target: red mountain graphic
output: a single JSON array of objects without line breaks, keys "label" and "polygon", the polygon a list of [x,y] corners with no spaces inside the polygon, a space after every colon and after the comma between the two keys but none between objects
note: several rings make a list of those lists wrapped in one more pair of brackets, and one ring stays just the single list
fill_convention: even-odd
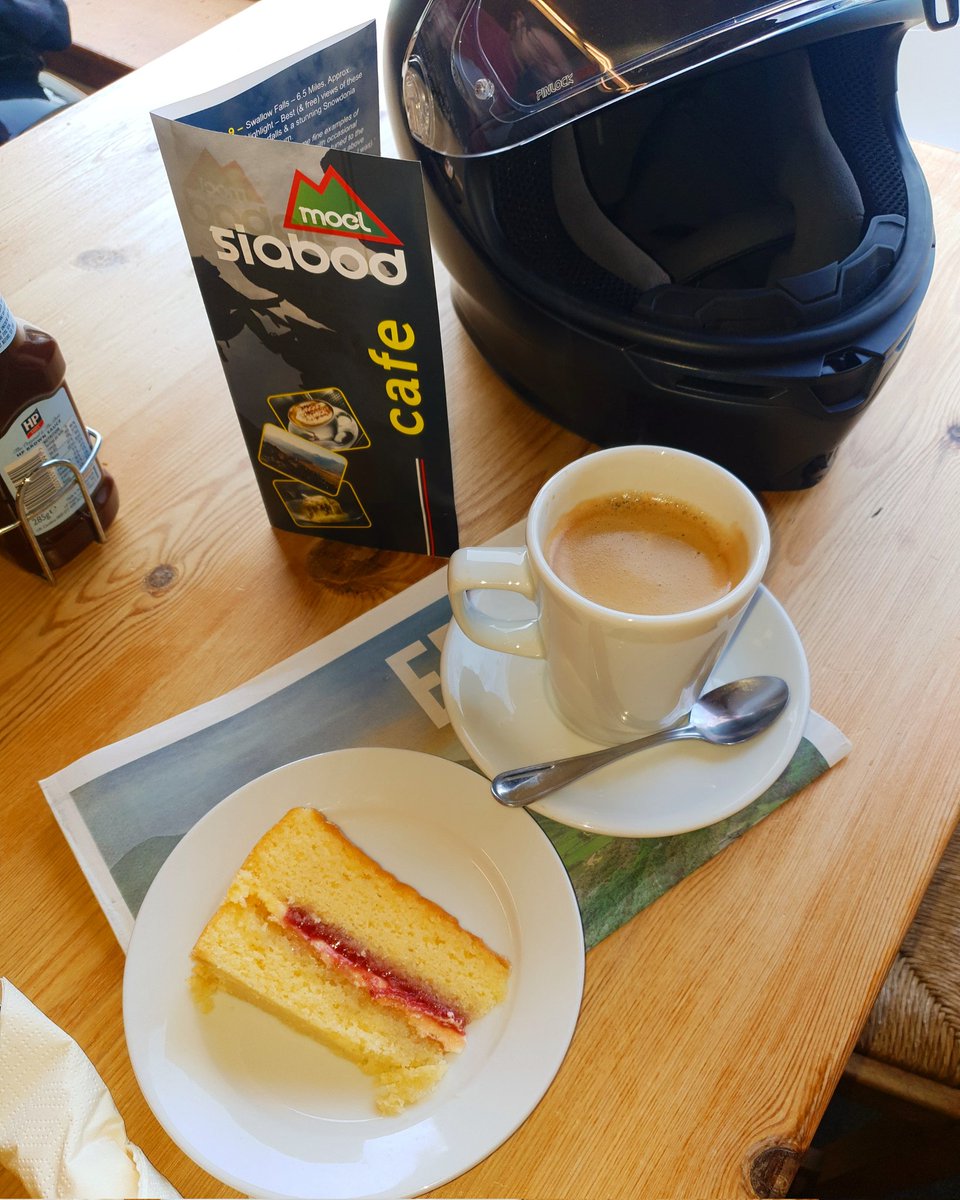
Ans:
[{"label": "red mountain graphic", "polygon": [[294,174],[283,224],[285,228],[347,237],[399,246],[404,244],[376,215],[333,167],[327,167],[319,184],[297,169]]}]

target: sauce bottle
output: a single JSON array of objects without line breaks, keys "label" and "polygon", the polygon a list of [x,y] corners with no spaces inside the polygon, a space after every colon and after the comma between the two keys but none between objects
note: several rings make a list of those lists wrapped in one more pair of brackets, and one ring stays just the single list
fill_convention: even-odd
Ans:
[{"label": "sauce bottle", "polygon": [[40,559],[22,527],[10,529],[0,538],[0,547],[27,569],[41,571],[52,580],[50,568],[62,566],[99,536],[73,472],[64,466],[39,470],[40,464],[49,459],[66,458],[83,471],[83,477],[104,530],[117,513],[119,496],[113,477],[99,466],[90,439],[65,381],[65,362],[56,340],[45,332],[15,318],[0,295],[0,529],[18,523],[16,500],[19,483],[28,475],[32,481],[23,488],[29,520],[46,565]]}]

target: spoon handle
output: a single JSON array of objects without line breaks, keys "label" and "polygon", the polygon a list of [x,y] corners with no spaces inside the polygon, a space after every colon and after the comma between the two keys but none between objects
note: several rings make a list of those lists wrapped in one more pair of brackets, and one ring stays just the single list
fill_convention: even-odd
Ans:
[{"label": "spoon handle", "polygon": [[502,804],[509,807],[522,807],[577,779],[606,765],[641,750],[679,739],[700,736],[688,722],[634,740],[585,754],[538,764],[509,769],[497,774],[492,781],[491,790],[495,798]]}]

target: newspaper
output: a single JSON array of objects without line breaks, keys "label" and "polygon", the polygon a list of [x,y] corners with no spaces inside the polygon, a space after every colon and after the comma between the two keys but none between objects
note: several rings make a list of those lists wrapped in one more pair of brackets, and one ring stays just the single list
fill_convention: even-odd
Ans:
[{"label": "newspaper", "polygon": [[[287,763],[333,749],[372,746],[412,749],[473,766],[452,728],[440,690],[440,655],[450,617],[445,570],[441,570],[229,693],[78,760],[40,785],[121,945],[126,948],[140,904],[160,866],[182,836],[215,805],[254,778]],[[843,757],[850,748],[845,736],[819,714],[811,713],[802,740],[789,766],[770,789],[738,813],[706,828],[668,837],[624,839],[586,832],[535,816],[568,870],[580,907],[587,947],[592,946],[722,849]]]}]

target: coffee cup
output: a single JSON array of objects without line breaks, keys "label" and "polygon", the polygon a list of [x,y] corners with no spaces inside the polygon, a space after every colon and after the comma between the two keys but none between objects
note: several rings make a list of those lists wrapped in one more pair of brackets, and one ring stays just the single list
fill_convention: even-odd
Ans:
[{"label": "coffee cup", "polygon": [[[466,636],[489,650],[544,660],[548,695],[560,715],[573,730],[596,742],[615,743],[667,727],[691,709],[760,584],[769,559],[770,535],[763,509],[751,491],[730,472],[701,456],[668,447],[632,445],[597,451],[571,463],[549,479],[536,496],[526,519],[524,546],[461,548],[449,560],[448,585],[454,617]],[[522,595],[532,602],[530,616],[509,620],[485,611],[476,593],[487,588]]]}]

